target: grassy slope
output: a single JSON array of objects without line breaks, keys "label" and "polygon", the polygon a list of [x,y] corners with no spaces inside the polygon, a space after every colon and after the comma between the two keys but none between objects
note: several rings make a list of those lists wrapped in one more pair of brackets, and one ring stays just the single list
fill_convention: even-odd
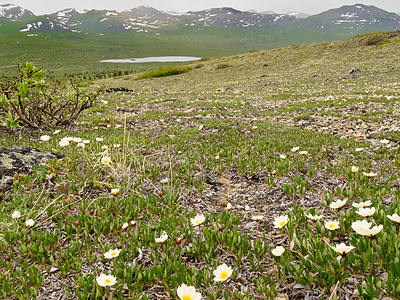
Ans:
[{"label": "grassy slope", "polygon": [[[40,132],[2,133],[1,147],[28,146],[61,153],[72,159],[59,161],[28,176],[16,178],[12,195],[5,195],[0,205],[0,221],[14,225],[3,227],[8,245],[2,248],[0,263],[2,295],[30,298],[44,285],[48,291],[85,299],[98,297],[108,291],[95,284],[96,275],[110,272],[118,278],[113,295],[119,299],[130,297],[148,299],[176,297],[176,288],[182,283],[195,286],[208,299],[215,299],[227,292],[226,299],[273,298],[279,291],[292,299],[302,298],[314,291],[327,299],[336,285],[336,298],[343,299],[359,287],[365,298],[384,296],[398,297],[399,244],[398,225],[385,216],[398,212],[399,149],[393,142],[388,149],[377,141],[356,140],[344,132],[343,136],[320,133],[320,128],[302,130],[299,122],[291,123],[297,113],[308,113],[321,121],[331,118],[324,131],[351,116],[361,119],[370,107],[381,105],[381,119],[364,124],[374,127],[399,118],[400,39],[366,47],[362,36],[348,41],[298,46],[219,58],[191,64],[195,68],[188,73],[169,77],[136,81],[134,75],[104,81],[110,86],[134,89],[133,93],[105,94],[99,106],[83,117],[75,128],[64,128],[47,143],[39,142]],[[358,235],[350,228],[352,220],[361,219],[350,203],[371,200],[377,211],[372,219],[385,227],[375,240]],[[222,262],[234,267],[233,277],[226,286],[214,284],[212,272]],[[72,145],[62,151],[58,145],[59,137],[72,135],[90,139],[91,143],[83,151]],[[340,230],[327,231],[323,222],[312,223],[305,216],[302,210],[325,215],[324,220],[340,219]],[[339,264],[336,253],[323,242],[322,237],[334,245],[341,241],[356,248]],[[208,216],[202,231],[203,240],[200,252],[198,233],[190,224],[189,219],[199,212]],[[272,229],[273,218],[281,214],[289,215],[289,223],[281,230]],[[108,167],[100,163],[102,145],[110,145],[109,155],[115,160]],[[121,255],[110,262],[102,254],[117,247],[122,249]],[[264,215],[257,241],[255,224],[251,224],[251,216]],[[339,211],[330,208],[329,204],[340,199],[348,199],[348,205]],[[281,258],[273,257],[270,250],[279,244],[287,249]],[[154,241],[165,230],[170,237],[162,247]],[[24,229],[23,222],[29,217],[36,220],[34,229]],[[22,221],[11,220],[10,215],[15,210],[22,211]],[[123,222],[137,221],[137,226],[122,230]],[[182,249],[173,242],[179,236],[187,243]],[[350,77],[349,68],[360,68],[361,74]],[[308,151],[308,156],[290,150],[296,146]],[[362,172],[375,171],[379,176],[369,179]],[[121,188],[117,199],[108,190],[115,187]],[[226,200],[233,204],[233,211],[225,212]],[[130,264],[141,252],[143,256],[133,268]],[[113,148],[112,144],[123,144],[124,151]],[[351,172],[352,165],[361,167],[358,173]],[[302,284],[296,291],[290,282]],[[95,137],[105,137],[104,142],[95,142]],[[288,250],[296,233],[293,251]],[[115,124],[125,125],[127,134]],[[42,290],[39,299],[50,295]],[[47,172],[51,174],[51,181],[44,179]],[[381,129],[381,135],[389,134],[388,130]],[[365,292],[358,283],[365,282]],[[278,154],[284,154],[288,157],[282,160]],[[385,272],[391,281],[385,280]]]},{"label": "grassy slope", "polygon": [[179,25],[171,26],[160,30],[161,35],[157,36],[153,33],[141,34],[129,32],[109,33],[101,36],[93,33],[87,35],[68,33],[61,34],[39,33],[37,37],[28,37],[26,32],[18,32],[22,25],[19,21],[0,27],[0,45],[2,49],[0,56],[0,75],[10,76],[15,70],[18,63],[31,60],[37,61],[47,69],[52,70],[54,76],[58,78],[68,75],[107,71],[111,73],[118,70],[134,72],[154,68],[152,64],[133,65],[129,64],[110,64],[98,63],[103,59],[153,56],[164,55],[185,55],[205,57],[211,57],[244,53],[252,49],[269,49],[296,44],[345,39],[362,31],[338,30],[332,30],[300,29],[289,26],[278,29],[240,29],[201,27],[186,27]]}]

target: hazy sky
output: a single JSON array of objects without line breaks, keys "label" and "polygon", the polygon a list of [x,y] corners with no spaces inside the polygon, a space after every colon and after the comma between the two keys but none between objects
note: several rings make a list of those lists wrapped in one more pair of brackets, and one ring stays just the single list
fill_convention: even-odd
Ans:
[{"label": "hazy sky", "polygon": [[268,11],[273,11],[279,13],[285,13],[295,11],[311,14],[315,14],[332,8],[336,8],[345,5],[350,5],[358,3],[362,3],[368,5],[373,5],[391,12],[400,12],[400,0],[375,0],[370,1],[364,0],[363,1],[337,0],[322,1],[318,0],[286,0],[281,1],[271,0],[203,0],[199,1],[181,0],[10,0],[8,1],[0,1],[0,4],[12,3],[23,7],[30,10],[35,14],[39,14],[52,13],[65,8],[92,9],[113,9],[119,11],[133,8],[142,5],[148,5],[160,10],[169,11],[177,11],[202,10],[207,8],[222,7],[232,7],[241,10],[247,10],[254,9]]}]

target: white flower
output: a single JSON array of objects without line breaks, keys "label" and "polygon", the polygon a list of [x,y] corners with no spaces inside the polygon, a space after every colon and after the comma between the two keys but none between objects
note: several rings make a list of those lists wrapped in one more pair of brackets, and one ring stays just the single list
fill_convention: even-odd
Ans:
[{"label": "white flower", "polygon": [[68,136],[61,139],[66,140],[70,142],[73,141],[74,138],[72,137],[68,137]]},{"label": "white flower", "polygon": [[103,156],[101,160],[102,164],[109,164],[111,160],[112,159],[108,156]]},{"label": "white flower", "polygon": [[213,271],[214,276],[214,281],[218,282],[227,280],[232,274],[233,271],[231,267],[228,267],[225,263],[217,267],[217,269]]},{"label": "white flower", "polygon": [[61,132],[61,130],[55,130],[53,133],[53,135],[55,135]]},{"label": "white flower", "polygon": [[369,230],[372,225],[372,224],[365,220],[359,221],[360,220],[353,222],[351,226],[353,230],[362,235],[366,235],[366,231]]},{"label": "white flower", "polygon": [[124,230],[128,228],[129,225],[126,221],[122,226],[123,231]]},{"label": "white flower", "polygon": [[252,219],[254,221],[260,221],[264,218],[263,217],[262,215],[255,215],[257,216],[253,216]]},{"label": "white flower", "polygon": [[299,154],[302,155],[308,155],[308,152],[306,151],[300,151]]},{"label": "white flower", "polygon": [[177,289],[177,294],[180,300],[201,300],[201,294],[200,292],[196,292],[195,287],[191,286],[188,286],[183,283]]},{"label": "white flower", "polygon": [[363,171],[363,175],[370,178],[370,177],[374,177],[377,176],[377,173],[371,172],[368,173],[364,172]]},{"label": "white flower", "polygon": [[121,250],[119,249],[110,249],[108,252],[104,253],[104,257],[108,259],[109,259],[119,256]]},{"label": "white flower", "polygon": [[353,173],[357,173],[359,171],[359,167],[354,166],[353,165],[351,169]]},{"label": "white flower", "polygon": [[333,249],[333,250],[342,255],[344,255],[348,253],[353,249],[356,247],[350,246],[352,245],[348,246],[344,243],[342,243],[337,245],[331,248]]},{"label": "white flower", "polygon": [[282,215],[284,216],[279,216],[275,218],[273,222],[274,226],[274,228],[281,228],[287,224],[288,220],[288,215]]},{"label": "white flower", "polygon": [[121,124],[117,124],[116,123],[115,128],[121,128],[123,126]]},{"label": "white flower", "polygon": [[110,150],[109,146],[104,145],[104,146],[101,147],[101,149],[105,151],[109,151]]},{"label": "white flower", "polygon": [[85,144],[83,143],[77,143],[77,148],[82,148],[82,150],[85,146]]},{"label": "white flower", "polygon": [[392,215],[387,215],[388,218],[393,221],[397,223],[400,223],[400,216],[396,213]]},{"label": "white flower", "polygon": [[122,146],[119,144],[113,144],[113,148],[119,148]]},{"label": "white flower", "polygon": [[351,226],[353,230],[357,232],[358,234],[366,236],[373,236],[380,232],[383,228],[383,225],[375,226],[372,228],[371,229],[372,223],[365,221],[367,220],[363,220],[361,221],[357,221],[353,222]]},{"label": "white flower", "polygon": [[111,194],[115,196],[119,194],[119,189],[117,188],[113,188],[115,189],[111,189]]},{"label": "white flower", "polygon": [[388,144],[391,142],[389,140],[385,139],[381,140],[380,139],[380,143],[384,144]]},{"label": "white flower", "polygon": [[164,232],[163,233],[159,238],[155,238],[156,243],[164,243],[168,238],[168,234]]},{"label": "white flower", "polygon": [[29,228],[30,227],[34,226],[35,223],[33,219],[28,219],[27,221],[26,219],[25,226]]},{"label": "white flower", "polygon": [[191,224],[194,226],[198,226],[202,224],[205,220],[205,216],[202,214],[197,214],[195,217],[190,219]]},{"label": "white flower", "polygon": [[50,136],[46,135],[42,135],[40,138],[41,140],[45,142],[50,140]]},{"label": "white flower", "polygon": [[354,203],[352,205],[353,207],[358,208],[367,207],[371,205],[373,203],[369,200],[364,202]]},{"label": "white flower", "polygon": [[61,148],[65,147],[69,145],[69,141],[67,139],[63,139],[59,141],[59,145]]},{"label": "white flower", "polygon": [[15,211],[13,212],[11,217],[14,219],[18,219],[21,218],[21,213],[19,211]]},{"label": "white flower", "polygon": [[286,159],[287,156],[283,154],[281,154],[278,156],[282,159]]},{"label": "white flower", "polygon": [[334,230],[340,228],[339,223],[339,221],[333,220],[331,221],[325,221],[325,224],[324,225],[326,229],[330,230]]},{"label": "white flower", "polygon": [[71,140],[76,143],[81,143],[82,142],[82,138],[78,137],[75,137]]},{"label": "white flower", "polygon": [[82,140],[82,143],[86,144],[84,145],[90,144],[90,140]]},{"label": "white flower", "polygon": [[330,208],[334,209],[338,209],[342,207],[347,203],[347,199],[343,199],[345,200],[338,200],[334,202],[333,201],[330,205],[329,204]]},{"label": "white flower", "polygon": [[100,274],[100,276],[96,277],[96,280],[99,285],[103,287],[109,286],[113,286],[116,282],[116,277],[115,277],[112,275]]},{"label": "white flower", "polygon": [[226,210],[230,211],[232,209],[232,205],[229,201],[226,206]]},{"label": "white flower", "polygon": [[101,138],[97,137],[94,139],[98,142],[102,142],[104,139],[105,138]]},{"label": "white flower", "polygon": [[291,153],[292,152],[294,153],[298,151],[300,147],[294,147],[291,149]]},{"label": "white flower", "polygon": [[376,235],[378,233],[383,229],[383,225],[378,225],[380,226],[375,226],[371,228],[368,232],[367,236],[371,237]]},{"label": "white flower", "polygon": [[285,252],[285,248],[282,246],[278,246],[272,250],[271,253],[275,256],[280,256]]},{"label": "white flower", "polygon": [[355,150],[356,152],[360,152],[364,150],[364,148],[356,148]]},{"label": "white flower", "polygon": [[323,215],[316,215],[306,214],[306,216],[307,218],[313,220],[311,221],[316,221],[322,219],[323,217]]},{"label": "white flower", "polygon": [[375,213],[375,207],[370,208],[366,207],[368,208],[360,208],[355,212],[358,214],[364,217],[371,216]]}]

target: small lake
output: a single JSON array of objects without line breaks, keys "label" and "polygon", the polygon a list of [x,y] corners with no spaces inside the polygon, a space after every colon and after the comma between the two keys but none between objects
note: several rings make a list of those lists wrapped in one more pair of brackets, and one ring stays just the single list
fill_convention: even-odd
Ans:
[{"label": "small lake", "polygon": [[183,62],[200,60],[201,58],[200,57],[182,56],[162,56],[158,57],[152,57],[138,58],[118,59],[113,59],[103,60],[99,62],[116,63],[138,63],[159,62]]}]

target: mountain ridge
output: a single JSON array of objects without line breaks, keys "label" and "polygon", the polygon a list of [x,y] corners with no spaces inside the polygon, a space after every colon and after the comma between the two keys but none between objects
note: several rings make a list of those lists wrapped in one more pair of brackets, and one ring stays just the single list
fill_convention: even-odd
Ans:
[{"label": "mountain ridge", "polygon": [[[400,28],[400,15],[383,10],[374,6],[368,6],[363,4],[347,5],[325,11],[321,13],[309,16],[298,12],[283,14],[279,14],[269,11],[242,11],[229,7],[211,8],[200,11],[190,11],[183,13],[175,13],[162,11],[150,6],[140,6],[119,12],[115,10],[85,10],[81,11],[74,8],[64,9],[51,14],[37,16],[27,9],[11,4],[0,5],[0,24],[6,21],[23,22],[27,19],[26,24],[21,24],[20,31],[45,31],[82,33],[87,32],[109,33],[129,30],[139,32],[150,32],[157,33],[164,28],[179,25],[190,27],[197,27],[246,28],[258,29],[275,28],[291,25],[297,27],[312,28],[337,28],[341,29],[364,28],[380,28],[390,30]],[[35,21],[38,17],[42,21]],[[41,27],[38,22],[42,23]]]}]

